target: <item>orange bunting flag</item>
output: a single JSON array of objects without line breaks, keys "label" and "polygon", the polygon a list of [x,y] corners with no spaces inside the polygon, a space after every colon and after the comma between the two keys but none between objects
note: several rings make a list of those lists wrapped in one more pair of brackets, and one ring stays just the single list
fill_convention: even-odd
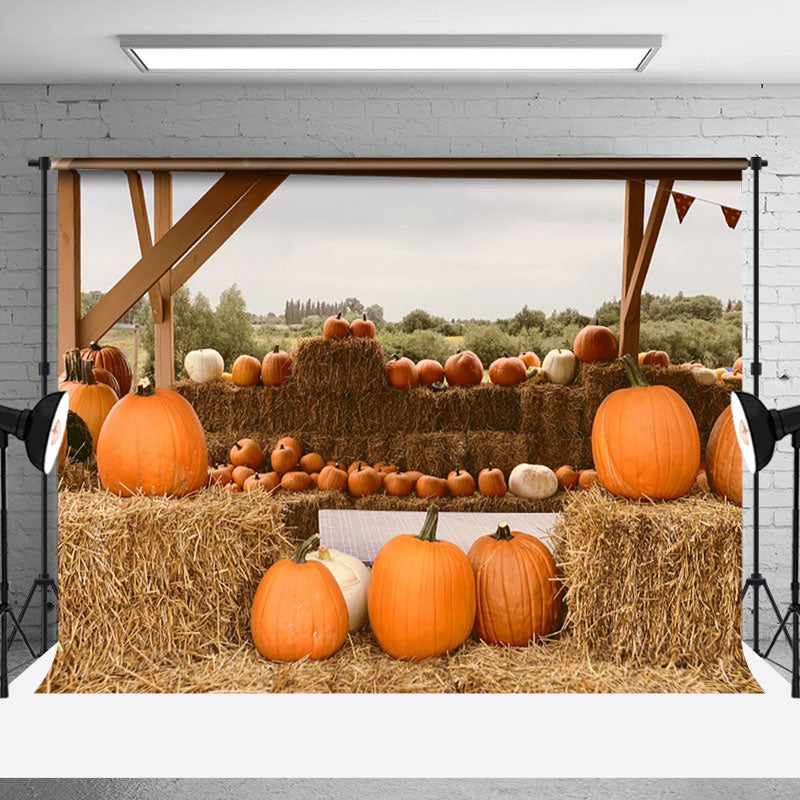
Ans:
[{"label": "orange bunting flag", "polygon": [[741,210],[723,206],[721,206],[722,212],[728,225],[731,229],[735,229],[743,212]]},{"label": "orange bunting flag", "polygon": [[685,194],[677,192],[671,192],[674,203],[677,216],[680,224],[682,222],[695,199],[695,197]]}]

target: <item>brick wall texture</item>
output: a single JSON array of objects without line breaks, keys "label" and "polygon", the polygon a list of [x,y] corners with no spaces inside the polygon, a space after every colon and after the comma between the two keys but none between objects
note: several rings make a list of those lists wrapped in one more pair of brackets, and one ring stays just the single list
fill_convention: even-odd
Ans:
[{"label": "brick wall texture", "polygon": [[[184,85],[139,83],[128,85],[0,85],[0,400],[22,407],[35,401],[39,391],[39,174],[25,163],[38,156],[353,156],[529,157],[554,156],[745,157],[757,153],[770,160],[761,180],[761,356],[764,363],[762,395],[769,405],[788,406],[800,393],[800,86],[721,85],[419,84],[242,84]],[[10,451],[11,569],[14,604],[20,603],[39,566],[39,479],[17,442]],[[783,605],[788,598],[791,508],[791,462],[786,443],[762,478],[762,566]],[[746,320],[751,312],[752,201],[750,173],[743,179],[742,268]],[[50,214],[50,316],[56,318],[55,211]],[[745,364],[751,359],[751,329],[745,324]],[[50,327],[51,373],[54,377],[55,324]],[[749,533],[745,539],[744,570],[751,569]],[[50,178],[50,209],[55,209],[54,177]],[[39,611],[34,607],[29,628],[33,634]]]}]

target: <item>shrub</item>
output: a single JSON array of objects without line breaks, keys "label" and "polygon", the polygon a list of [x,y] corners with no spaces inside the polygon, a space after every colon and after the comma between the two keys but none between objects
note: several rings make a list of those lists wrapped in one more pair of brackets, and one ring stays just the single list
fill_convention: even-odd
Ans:
[{"label": "shrub", "polygon": [[424,358],[431,358],[443,362],[456,351],[455,346],[442,335],[432,330],[418,330],[412,333],[383,330],[378,337],[387,357],[395,353],[409,357],[416,362]]},{"label": "shrub", "polygon": [[486,368],[496,359],[500,357],[505,353],[514,354],[519,352],[519,340],[506,333],[497,324],[467,326],[465,331],[463,349],[475,352]]}]

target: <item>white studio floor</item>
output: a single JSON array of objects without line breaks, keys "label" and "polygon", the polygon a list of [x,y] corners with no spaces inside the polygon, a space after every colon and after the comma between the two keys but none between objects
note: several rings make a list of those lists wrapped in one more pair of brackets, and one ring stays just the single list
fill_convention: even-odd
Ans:
[{"label": "white studio floor", "polygon": [[800,702],[791,700],[786,679],[744,645],[745,656],[765,695],[38,695],[34,693],[50,666],[55,648],[32,664],[11,685],[9,699],[0,703],[0,728],[4,734],[0,771],[1,777],[288,777],[528,777],[799,777],[796,739]]}]

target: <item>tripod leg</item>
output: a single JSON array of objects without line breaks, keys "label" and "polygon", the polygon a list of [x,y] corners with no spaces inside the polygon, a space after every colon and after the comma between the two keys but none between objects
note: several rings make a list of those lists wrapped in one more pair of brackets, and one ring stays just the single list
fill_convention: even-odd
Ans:
[{"label": "tripod leg", "polygon": [[[781,619],[779,608],[767,584],[765,584],[764,588],[773,608],[777,620],[780,621]],[[791,647],[792,643],[792,639],[788,631],[788,626],[784,625],[783,629],[788,643]]]},{"label": "tripod leg", "polygon": [[780,626],[776,631],[764,655],[765,659],[768,657],[782,631],[785,631],[791,613],[791,609],[789,609],[781,620]]},{"label": "tripod leg", "polygon": [[31,587],[26,598],[21,610],[19,618],[19,622],[16,627],[12,631],[8,641],[8,647],[11,647],[15,638],[17,630],[21,630],[21,622],[24,618],[34,594],[36,586],[35,582]]},{"label": "tripod leg", "polygon": [[37,657],[26,635],[20,625],[19,622],[11,610],[9,610],[8,613],[11,620],[13,629],[18,630],[23,641],[31,656],[35,658]]},{"label": "tripod leg", "polygon": [[52,589],[57,600],[59,596],[58,588],[54,580],[51,584]]}]

